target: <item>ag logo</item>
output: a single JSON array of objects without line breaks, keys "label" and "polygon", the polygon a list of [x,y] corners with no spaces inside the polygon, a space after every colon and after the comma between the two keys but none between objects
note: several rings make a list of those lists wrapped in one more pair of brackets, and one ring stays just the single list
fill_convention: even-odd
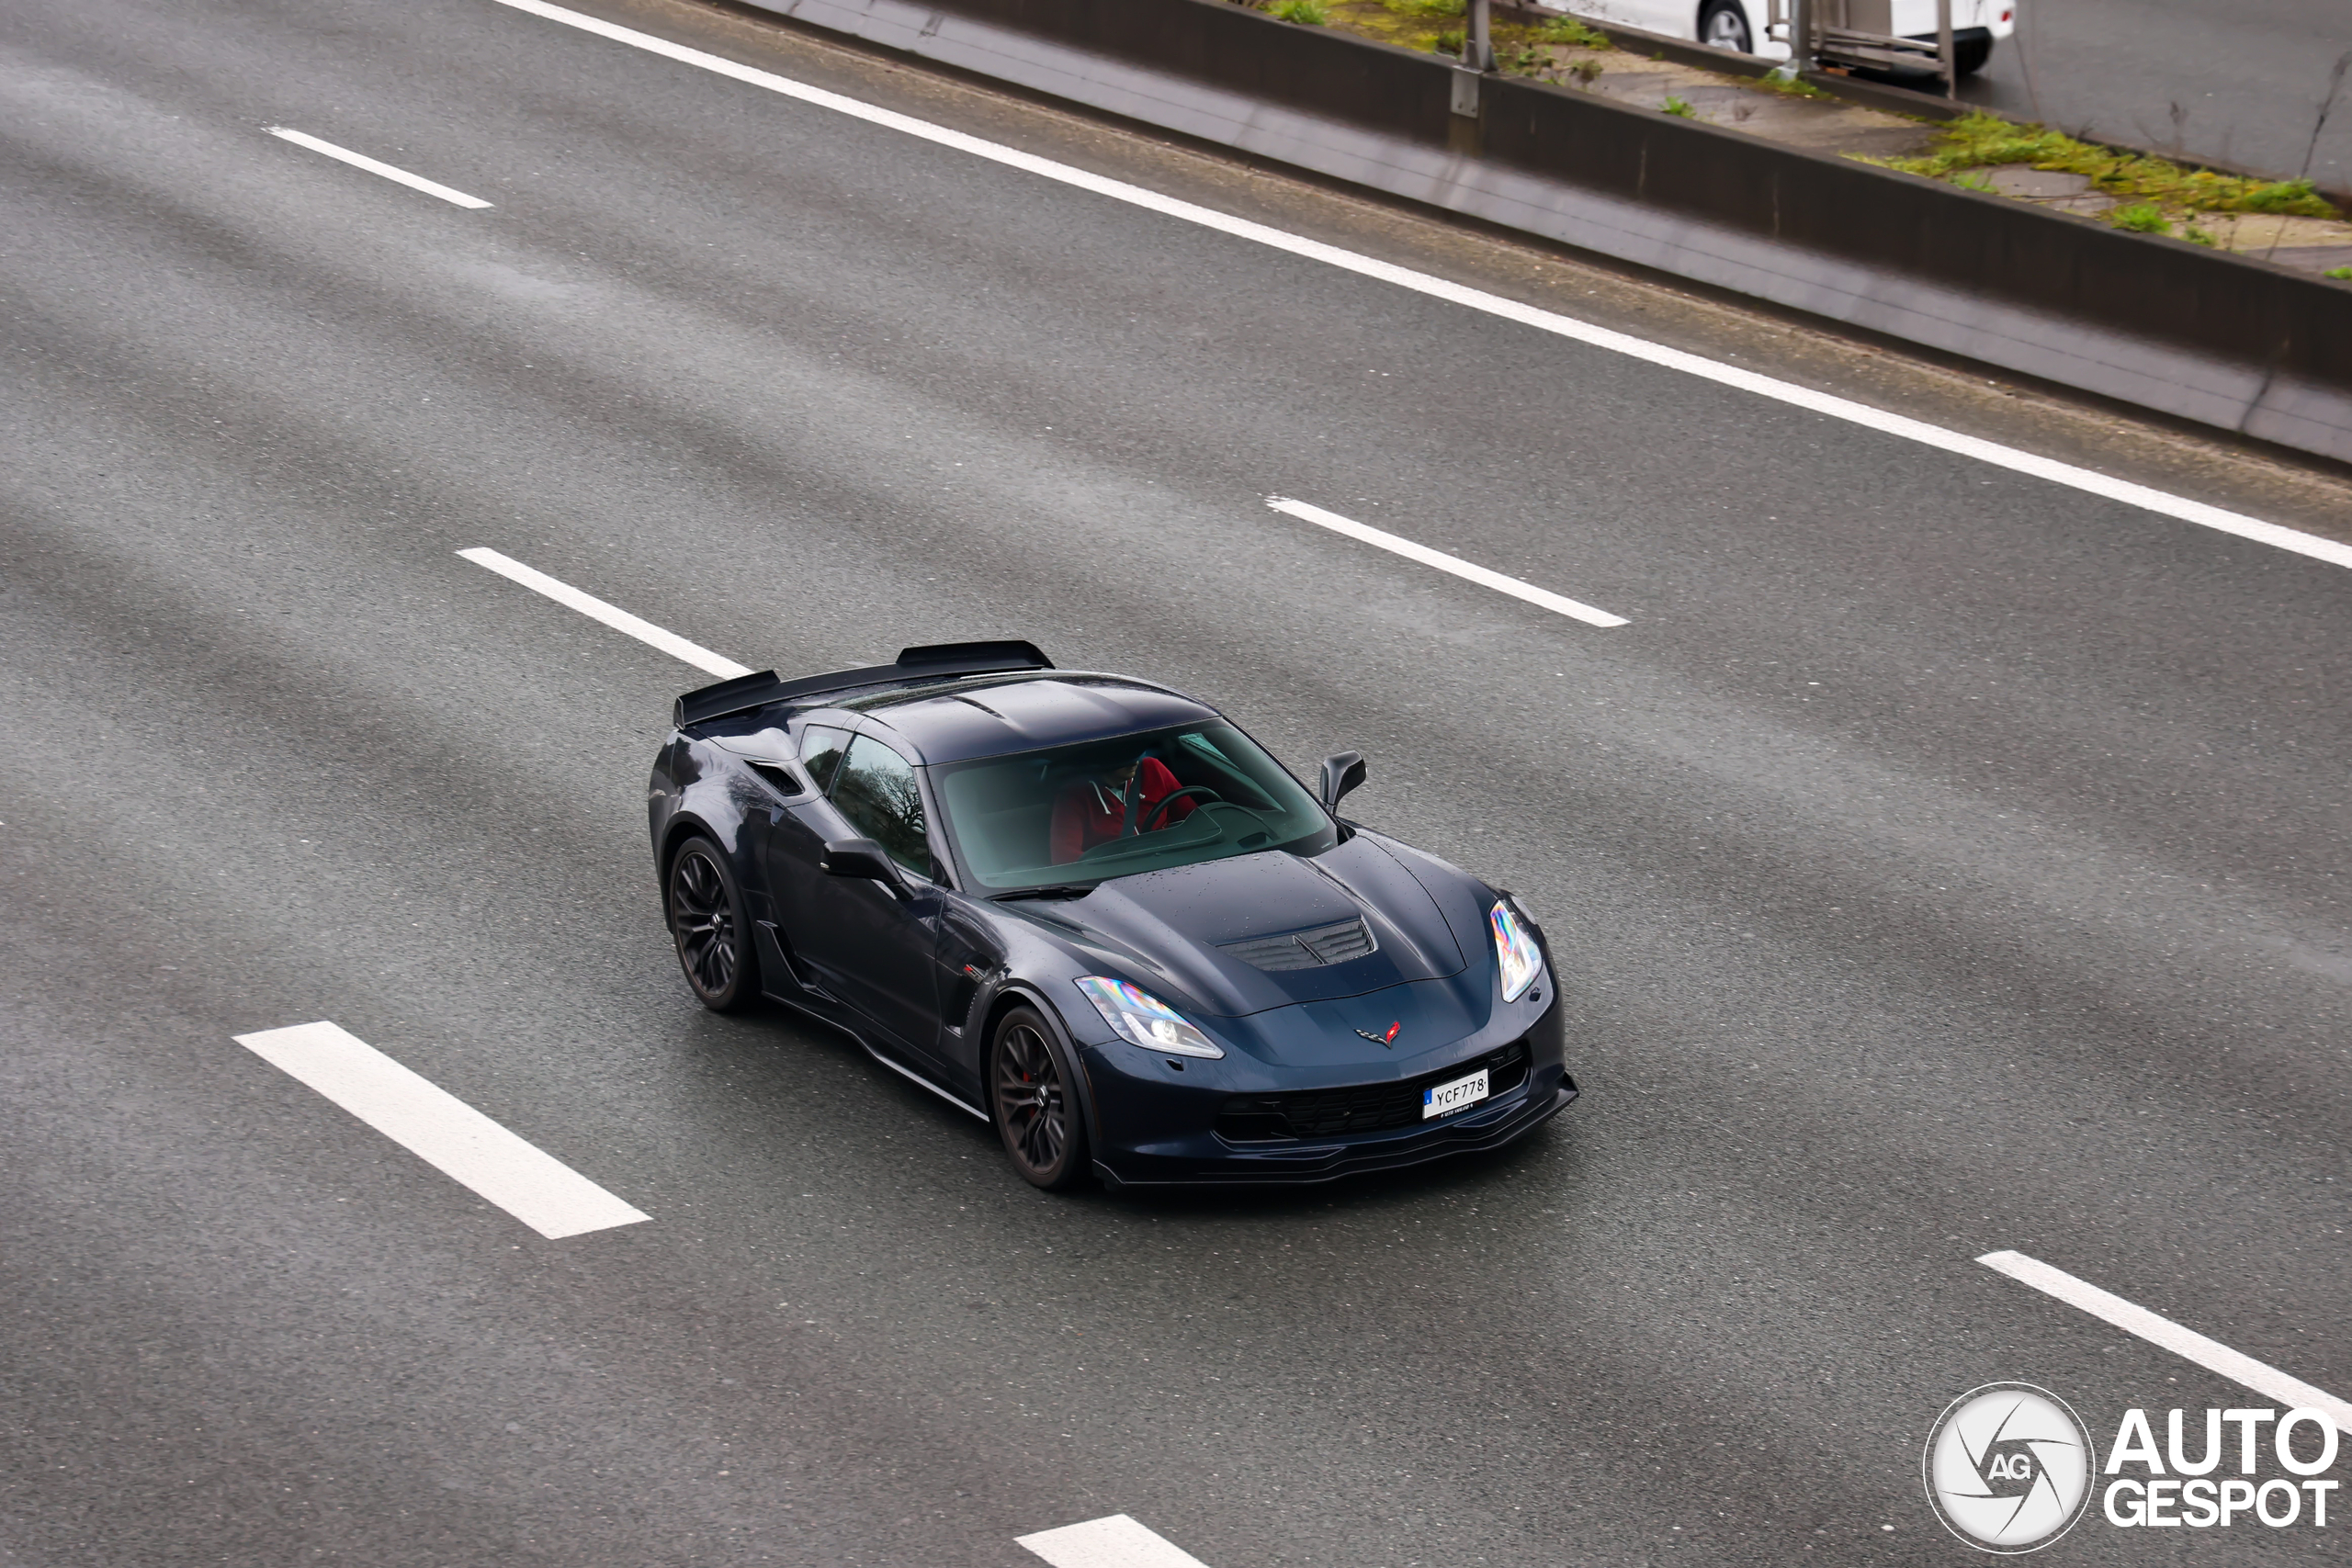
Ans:
[{"label": "ag logo", "polygon": [[2019,1554],[2038,1550],[2063,1536],[2080,1517],[2088,1501],[2095,1458],[2087,1432],[2067,1404],[2043,1389],[2021,1383],[1996,1383],[1974,1389],[1948,1406],[1930,1434],[1922,1461],[1928,1497],[1940,1520],[1960,1539],[1977,1549],[1999,1554]]}]

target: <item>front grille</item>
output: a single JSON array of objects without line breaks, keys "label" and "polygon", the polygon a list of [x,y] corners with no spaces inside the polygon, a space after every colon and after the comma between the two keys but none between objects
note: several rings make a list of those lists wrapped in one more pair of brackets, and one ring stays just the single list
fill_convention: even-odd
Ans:
[{"label": "front grille", "polygon": [[1375,952],[1376,942],[1368,925],[1361,917],[1313,929],[1221,944],[1221,950],[1264,971],[1285,972],[1344,963]]},{"label": "front grille", "polygon": [[1381,1131],[1419,1124],[1425,1089],[1465,1077],[1484,1067],[1488,1071],[1490,1099],[1518,1087],[1526,1079],[1531,1057],[1525,1041],[1520,1041],[1456,1066],[1400,1082],[1264,1095],[1230,1097],[1220,1110],[1215,1130],[1230,1142],[1264,1142],[1306,1139]]}]

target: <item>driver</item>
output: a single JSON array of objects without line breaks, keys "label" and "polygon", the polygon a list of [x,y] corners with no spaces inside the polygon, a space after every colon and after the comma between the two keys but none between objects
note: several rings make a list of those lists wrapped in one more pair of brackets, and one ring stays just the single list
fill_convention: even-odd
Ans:
[{"label": "driver", "polygon": [[1064,863],[1079,860],[1087,849],[1117,838],[1127,819],[1126,795],[1132,781],[1140,783],[1133,821],[1138,832],[1149,822],[1155,830],[1181,821],[1192,813],[1196,802],[1189,795],[1175,801],[1155,822],[1154,808],[1182,787],[1171,771],[1157,758],[1148,756],[1100,773],[1080,778],[1064,788],[1056,803],[1051,826],[1052,863]]}]

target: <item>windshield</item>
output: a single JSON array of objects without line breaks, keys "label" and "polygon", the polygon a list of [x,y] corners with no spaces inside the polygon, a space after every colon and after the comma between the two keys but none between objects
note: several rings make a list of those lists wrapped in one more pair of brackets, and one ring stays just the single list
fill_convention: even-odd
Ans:
[{"label": "windshield", "polygon": [[1071,884],[1088,886],[1110,878],[1272,849],[1317,855],[1337,841],[1334,825],[1310,795],[1256,744],[1229,724],[1211,723],[936,767],[931,774],[953,843],[979,889],[998,892]]}]

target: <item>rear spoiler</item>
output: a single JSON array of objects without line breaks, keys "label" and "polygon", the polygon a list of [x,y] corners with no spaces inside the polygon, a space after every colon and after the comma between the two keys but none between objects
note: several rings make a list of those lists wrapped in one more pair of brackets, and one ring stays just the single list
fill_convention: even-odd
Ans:
[{"label": "rear spoiler", "polygon": [[673,705],[673,725],[680,728],[799,697],[866,686],[916,682],[938,677],[1056,668],[1034,644],[1023,640],[997,640],[920,646],[901,649],[895,663],[783,681],[772,671],[754,672],[682,694]]}]

